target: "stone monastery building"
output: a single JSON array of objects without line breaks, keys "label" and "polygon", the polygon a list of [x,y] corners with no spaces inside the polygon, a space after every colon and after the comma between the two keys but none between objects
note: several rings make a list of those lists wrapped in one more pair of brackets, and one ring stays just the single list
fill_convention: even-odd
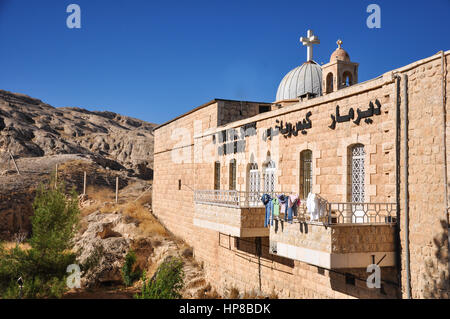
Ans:
[{"label": "stone monastery building", "polygon": [[313,60],[312,45],[320,43],[318,37],[309,32],[301,41],[308,49],[307,61],[286,74],[279,85],[275,102],[256,102],[215,99],[155,128],[153,203],[153,211],[163,224],[193,247],[195,258],[203,264],[207,278],[218,292],[223,294],[235,287],[242,293],[275,294],[283,298],[449,298],[448,216],[449,114],[450,51],[442,52],[358,84],[358,63],[351,61],[340,40],[328,63],[320,66]]}]

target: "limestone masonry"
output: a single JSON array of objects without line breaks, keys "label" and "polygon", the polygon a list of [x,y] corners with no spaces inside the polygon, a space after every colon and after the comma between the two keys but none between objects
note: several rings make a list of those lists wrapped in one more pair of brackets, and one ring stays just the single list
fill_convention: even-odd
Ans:
[{"label": "limestone masonry", "polygon": [[[203,264],[209,281],[220,293],[235,287],[241,292],[256,290],[267,294],[276,293],[281,298],[406,298],[410,292],[412,298],[449,298],[449,290],[447,169],[449,144],[447,135],[450,125],[447,96],[449,92],[450,51],[442,52],[386,73],[369,81],[358,83],[358,63],[351,62],[349,54],[342,48],[342,41],[338,41],[338,47],[328,63],[321,67],[311,59],[287,74],[281,83],[277,95],[283,99],[270,103],[215,99],[155,128],[153,203],[153,211],[170,230],[193,246],[195,258]],[[297,194],[302,201],[292,222],[287,222],[283,211],[269,227],[264,227],[266,208],[260,199],[264,193],[272,196]],[[318,194],[325,202],[322,214],[315,220],[304,205],[309,193]],[[381,270],[381,287],[369,288],[366,281],[371,273],[366,270],[370,264],[378,264]]]}]

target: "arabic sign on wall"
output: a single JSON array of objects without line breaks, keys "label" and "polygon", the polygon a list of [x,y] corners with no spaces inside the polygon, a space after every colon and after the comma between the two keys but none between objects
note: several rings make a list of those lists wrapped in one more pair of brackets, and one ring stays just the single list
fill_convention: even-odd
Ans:
[{"label": "arabic sign on wall", "polygon": [[[218,149],[218,154],[221,155],[233,154],[243,152],[245,151],[245,146],[246,144],[245,137],[256,135],[256,122],[252,122],[244,125],[238,129],[230,129],[221,131],[218,135],[219,136],[218,141],[219,144]],[[216,137],[217,136],[213,135],[213,143],[217,142],[216,141]]]},{"label": "arabic sign on wall", "polygon": [[293,123],[287,122],[285,123],[281,120],[276,120],[277,124],[274,129],[270,128],[265,131],[263,136],[263,140],[270,139],[280,133],[286,138],[293,136],[298,136],[298,132],[300,132],[304,135],[308,134],[306,130],[313,128],[312,127],[312,121],[310,120],[311,112],[308,112],[303,120]]},{"label": "arabic sign on wall", "polygon": [[[219,155],[223,155],[242,152],[245,152],[245,137],[256,135],[256,121],[243,126],[238,129],[233,129],[225,130],[219,133],[219,143],[223,143],[218,148]],[[362,110],[358,107],[355,113],[354,108],[350,108],[348,113],[344,115],[340,115],[340,108],[337,104],[335,114],[330,114],[332,122],[328,127],[334,130],[337,123],[342,123],[352,121],[355,125],[360,125],[362,119],[366,124],[373,124],[372,116],[377,115],[381,115],[381,104],[377,98],[374,102],[369,102],[369,106],[367,110]],[[310,118],[313,112],[309,111],[306,115],[304,119],[294,123],[286,122],[277,119],[275,127],[266,129],[263,134],[263,139],[265,142],[268,138],[270,140],[276,135],[281,134],[286,138],[299,135],[299,131],[302,135],[306,135],[308,130],[312,128],[312,122]],[[213,140],[215,144],[215,135]]]},{"label": "arabic sign on wall", "polygon": [[374,115],[381,115],[381,105],[377,98],[375,102],[376,108],[372,102],[369,103],[369,107],[367,110],[361,111],[358,107],[357,112],[357,116],[354,121],[355,113],[353,108],[350,109],[347,115],[340,115],[339,105],[336,106],[336,113],[331,115],[332,122],[329,128],[334,129],[336,128],[336,123],[340,123],[347,122],[354,119],[353,123],[359,125],[362,118],[368,124],[373,124],[373,120],[370,118]]}]

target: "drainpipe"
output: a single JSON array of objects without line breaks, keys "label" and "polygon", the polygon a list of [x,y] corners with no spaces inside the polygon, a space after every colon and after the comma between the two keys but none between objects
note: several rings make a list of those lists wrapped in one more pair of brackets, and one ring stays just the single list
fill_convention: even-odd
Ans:
[{"label": "drainpipe", "polygon": [[400,134],[401,125],[400,100],[400,76],[396,74],[394,77],[394,90],[393,95],[395,98],[395,119],[396,124],[395,139],[395,157],[396,165],[395,164],[396,187],[395,195],[396,207],[395,241],[396,251],[395,255],[397,268],[397,281],[399,284],[400,295],[402,290],[401,270],[402,268],[401,249],[400,226],[400,183],[400,156],[401,158],[400,149],[400,145],[401,141]]},{"label": "drainpipe", "polygon": [[406,74],[403,74],[403,88],[404,110],[404,166],[405,184],[404,188],[405,214],[405,222],[404,226],[405,230],[405,254],[406,282],[407,298],[411,300],[411,292],[410,269],[410,261],[409,238],[409,194],[408,190],[409,186],[408,181],[408,168],[409,170],[408,157],[409,150],[408,145],[408,82],[407,84],[408,79]]},{"label": "drainpipe", "polygon": [[446,107],[446,63],[444,51],[441,51],[441,56],[442,78],[442,101],[443,123],[443,141],[442,148],[443,146],[444,166],[444,191],[445,197],[444,201],[445,205],[444,209],[445,209],[444,213],[445,219],[447,222],[447,227],[449,222],[448,209],[448,188],[447,163],[447,159],[446,136],[446,124],[447,120]]},{"label": "drainpipe", "polygon": [[447,65],[445,57],[444,51],[441,51],[442,85],[442,101],[443,123],[443,139],[444,173],[443,177],[444,181],[444,197],[445,195],[444,204],[444,220],[446,220],[447,226],[448,245],[447,249],[448,253],[448,271],[450,274],[450,233],[449,224],[448,189],[448,182],[447,159],[446,136],[447,115],[446,112],[446,69]]}]

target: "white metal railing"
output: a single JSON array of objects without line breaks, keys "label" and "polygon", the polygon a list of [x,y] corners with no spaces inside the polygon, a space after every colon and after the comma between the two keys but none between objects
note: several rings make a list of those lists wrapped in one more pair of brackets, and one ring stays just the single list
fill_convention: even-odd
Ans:
[{"label": "white metal railing", "polygon": [[[312,216],[307,210],[306,204],[306,200],[301,200],[300,205],[296,207],[296,216],[292,216],[294,222],[303,222],[316,223],[326,225],[348,225],[353,224],[357,225],[370,224],[396,224],[397,207],[397,203],[365,203],[343,202],[328,202],[319,196],[322,201],[319,201],[320,211],[316,216]],[[194,203],[239,208],[265,207],[260,198],[264,194],[268,194],[272,198],[281,194],[290,195],[294,193],[284,192],[251,192],[231,190],[194,190]],[[279,220],[286,220],[284,212],[280,212]]]},{"label": "white metal railing", "polygon": [[[313,217],[307,210],[306,201],[302,200],[300,204],[297,208],[297,216],[292,218],[294,222],[303,222],[327,225],[344,225],[385,224],[396,224],[396,203],[360,203],[344,202],[340,203],[334,202],[326,202],[322,203],[323,207],[319,213]],[[285,220],[284,216],[282,213],[278,219]]]},{"label": "white metal railing", "polygon": [[242,208],[261,207],[265,207],[261,200],[262,194],[267,194],[272,197],[278,196],[282,194],[286,195],[290,195],[293,193],[283,192],[251,192],[231,190],[194,190],[194,202],[200,204],[209,204],[219,206]]},{"label": "white metal railing", "polygon": [[395,224],[397,221],[397,203],[359,203],[349,202],[335,203],[329,202],[327,205],[327,224]]}]

